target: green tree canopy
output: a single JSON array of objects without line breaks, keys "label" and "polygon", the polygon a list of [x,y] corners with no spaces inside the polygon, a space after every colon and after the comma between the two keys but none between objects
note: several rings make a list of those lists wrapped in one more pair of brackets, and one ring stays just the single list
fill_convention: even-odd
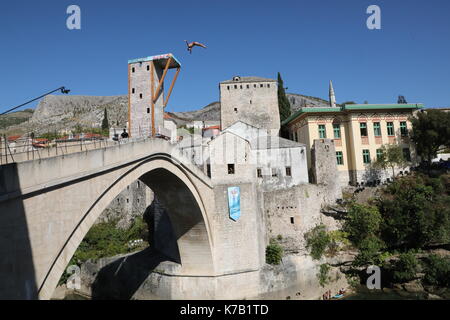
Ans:
[{"label": "green tree canopy", "polygon": [[280,121],[282,122],[288,118],[291,114],[291,108],[290,103],[286,95],[283,81],[279,72],[278,73],[278,101],[279,105]]},{"label": "green tree canopy", "polygon": [[104,117],[102,123],[102,129],[105,130],[109,129],[109,125],[107,111],[105,107],[104,112]]},{"label": "green tree canopy", "polygon": [[438,152],[441,148],[450,147],[450,113],[439,110],[428,110],[425,112],[418,112],[417,117],[413,117],[411,120],[413,126],[412,131],[412,138],[416,145],[417,153],[430,164],[432,159],[435,158]]},{"label": "green tree canopy", "polygon": [[406,167],[407,163],[403,156],[403,150],[399,145],[389,144],[387,145],[383,145],[381,148],[382,151],[380,156],[377,159],[374,164],[374,168],[380,168],[385,170],[389,167],[392,171],[392,176],[395,180],[395,168],[402,167],[400,168]]},{"label": "green tree canopy", "polygon": [[450,198],[444,184],[448,183],[445,178],[436,179],[432,179],[425,176],[411,176],[398,179],[387,186],[382,195],[377,201],[377,205],[383,219],[381,227],[381,238],[393,248],[399,248],[403,249],[418,248],[433,244],[446,243],[450,243]]}]

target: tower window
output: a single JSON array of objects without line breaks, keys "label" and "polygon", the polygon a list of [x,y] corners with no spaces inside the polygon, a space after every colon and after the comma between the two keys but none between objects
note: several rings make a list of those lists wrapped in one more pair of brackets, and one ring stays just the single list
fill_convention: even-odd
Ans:
[{"label": "tower window", "polygon": [[147,108],[147,112],[149,115],[150,112],[150,108]]},{"label": "tower window", "polygon": [[259,168],[257,170],[257,177],[260,178],[262,177],[262,170],[263,169]]},{"label": "tower window", "polygon": [[277,177],[277,172],[275,168],[272,168],[272,177]]},{"label": "tower window", "polygon": [[207,175],[210,179],[211,177],[211,165],[209,164],[207,164]]},{"label": "tower window", "polygon": [[126,199],[127,203],[129,203],[129,199],[128,198]]},{"label": "tower window", "polygon": [[237,89],[237,85],[234,85],[234,89]]},{"label": "tower window", "polygon": [[143,96],[141,92],[140,94],[140,98],[141,100]]},{"label": "tower window", "polygon": [[235,165],[233,164],[228,164],[228,174],[235,174]]},{"label": "tower window", "polygon": [[240,85],[240,89],[243,89],[242,85]]},{"label": "tower window", "polygon": [[132,92],[134,95],[135,92],[135,88],[132,88]]},{"label": "tower window", "polygon": [[257,87],[255,83],[254,86],[255,89]]},{"label": "tower window", "polygon": [[294,217],[290,217],[290,220],[291,224],[294,224]]},{"label": "tower window", "polygon": [[135,72],[135,68],[133,66],[132,70],[133,74]]},{"label": "tower window", "polygon": [[291,169],[291,167],[286,167],[286,176],[292,176]]},{"label": "tower window", "polygon": [[270,84],[267,84],[267,87],[270,88]]},{"label": "tower window", "polygon": [[239,110],[236,108],[234,108],[234,111],[237,112]]},{"label": "tower window", "polygon": [[252,100],[250,100],[250,104],[252,104]]},{"label": "tower window", "polygon": [[260,88],[263,88],[263,84],[260,84]]},{"label": "tower window", "polygon": [[227,90],[230,90],[230,86],[227,86]]},{"label": "tower window", "polygon": [[249,85],[247,83],[246,88],[249,89]]},{"label": "tower window", "polygon": [[151,66],[147,65],[147,71],[150,71],[150,67]]}]

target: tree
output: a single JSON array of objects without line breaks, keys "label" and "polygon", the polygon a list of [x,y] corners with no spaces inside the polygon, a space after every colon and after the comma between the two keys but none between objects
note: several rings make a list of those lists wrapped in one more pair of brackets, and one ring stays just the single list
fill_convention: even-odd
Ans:
[{"label": "tree", "polygon": [[403,155],[403,149],[398,145],[389,144],[391,145],[384,145],[381,147],[382,153],[378,156],[377,154],[377,159],[374,164],[374,168],[380,168],[384,170],[388,168],[392,169],[392,178],[395,179],[395,168],[400,167],[405,167],[407,163]]},{"label": "tree", "polygon": [[404,249],[419,248],[433,244],[445,244],[450,242],[450,199],[443,184],[445,180],[436,180],[420,176],[408,176],[397,179],[383,190],[383,194],[377,201],[377,206],[382,217],[381,234],[381,238],[392,248],[400,248]]},{"label": "tree", "polygon": [[354,243],[356,247],[360,247],[364,240],[372,237],[378,237],[379,232],[382,219],[377,207],[354,203],[350,205],[348,213],[348,217],[343,226],[344,231],[348,233],[349,239]]},{"label": "tree", "polygon": [[107,130],[109,129],[109,125],[107,111],[105,107],[104,112],[104,117],[102,123],[102,128],[103,130]]},{"label": "tree", "polygon": [[412,140],[415,142],[418,155],[427,160],[429,166],[431,164],[431,160],[436,157],[437,153],[442,149],[450,147],[450,113],[439,110],[428,110],[425,112],[418,112],[416,117],[412,118],[411,120],[413,128],[412,131]]},{"label": "tree", "polygon": [[286,95],[283,81],[279,72],[278,73],[278,101],[279,105],[280,121],[282,122],[288,118],[291,114],[291,108],[290,103]]}]

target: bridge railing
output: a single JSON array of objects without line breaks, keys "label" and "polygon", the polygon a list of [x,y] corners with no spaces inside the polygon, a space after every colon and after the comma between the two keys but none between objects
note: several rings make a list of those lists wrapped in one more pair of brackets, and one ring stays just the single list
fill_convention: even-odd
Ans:
[{"label": "bridge railing", "polygon": [[106,138],[92,138],[73,139],[64,141],[60,140],[54,140],[50,142],[42,143],[41,141],[27,137],[23,137],[10,142],[5,136],[0,138],[0,165],[41,159],[79,152],[114,146],[119,144],[128,143],[128,139],[122,139],[118,141],[110,140]]}]

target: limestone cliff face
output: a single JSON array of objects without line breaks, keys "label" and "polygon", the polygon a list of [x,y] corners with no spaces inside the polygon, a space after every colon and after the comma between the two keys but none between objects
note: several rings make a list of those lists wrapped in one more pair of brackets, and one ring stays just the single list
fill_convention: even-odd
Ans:
[{"label": "limestone cliff face", "polygon": [[112,96],[108,97],[86,96],[59,96],[49,95],[42,99],[38,105],[28,125],[37,132],[44,131],[58,131],[62,129],[73,129],[78,125],[85,127],[101,127],[105,107],[107,111],[109,122],[111,126],[125,126],[127,120],[128,102],[126,96]]},{"label": "limestone cliff face", "polygon": [[[40,102],[29,120],[19,124],[10,126],[4,129],[6,133],[23,134],[33,132],[37,134],[62,130],[73,130],[76,126],[89,127],[101,127],[105,107],[107,110],[110,126],[125,127],[128,117],[128,95],[108,96],[56,95],[50,95],[43,98]],[[179,112],[168,112],[177,123],[180,126],[193,121],[220,121],[220,102],[216,101],[209,104],[203,108],[199,108],[193,111]],[[328,102],[322,99],[298,94],[292,94],[288,93],[287,96],[291,104],[291,108],[293,112],[304,106],[315,107],[324,107],[328,106]],[[10,117],[20,116],[21,111],[15,113],[11,113]]]}]

